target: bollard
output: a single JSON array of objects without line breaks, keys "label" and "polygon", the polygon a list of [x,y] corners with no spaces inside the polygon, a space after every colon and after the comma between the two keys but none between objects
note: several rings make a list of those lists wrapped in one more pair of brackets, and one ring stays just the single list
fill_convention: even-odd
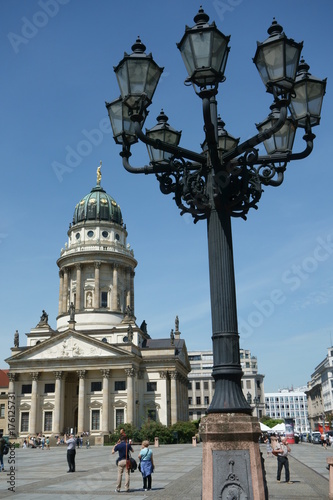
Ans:
[{"label": "bollard", "polygon": [[333,457],[327,457],[327,461],[329,469],[329,500],[333,500]]},{"label": "bollard", "polygon": [[193,436],[192,439],[192,444],[193,446],[197,446],[197,441],[196,436]]},{"label": "bollard", "polygon": [[159,447],[159,438],[157,437],[155,437],[155,447]]}]

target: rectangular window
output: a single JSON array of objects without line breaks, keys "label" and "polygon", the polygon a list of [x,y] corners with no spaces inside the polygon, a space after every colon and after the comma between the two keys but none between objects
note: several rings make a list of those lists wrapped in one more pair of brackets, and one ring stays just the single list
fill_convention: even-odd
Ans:
[{"label": "rectangular window", "polygon": [[246,387],[247,389],[251,389],[251,380],[246,380]]},{"label": "rectangular window", "polygon": [[32,384],[22,384],[22,394],[31,394],[32,390]]},{"label": "rectangular window", "polygon": [[115,391],[122,391],[126,390],[126,382],[124,381],[115,381]]},{"label": "rectangular window", "polygon": [[201,405],[201,397],[199,396],[197,397],[196,398],[196,403],[197,405]]},{"label": "rectangular window", "polygon": [[205,405],[207,405],[208,407],[209,403],[209,398],[210,397],[206,396],[204,398]]},{"label": "rectangular window", "polygon": [[208,390],[209,388],[208,382],[206,381],[204,381],[204,390]]},{"label": "rectangular window", "polygon": [[29,430],[29,412],[22,412],[21,415],[21,432],[28,432]]},{"label": "rectangular window", "polygon": [[5,404],[0,404],[0,418],[4,418],[5,416]]},{"label": "rectangular window", "polygon": [[157,389],[157,382],[147,382],[147,392],[155,392]]},{"label": "rectangular window", "polygon": [[200,382],[196,382],[196,390],[200,390]]},{"label": "rectangular window", "polygon": [[116,427],[118,427],[120,425],[124,424],[124,410],[122,409],[116,409]]},{"label": "rectangular window", "polygon": [[156,410],[150,409],[148,409],[148,411],[147,415],[149,420],[156,421],[157,417],[157,415]]},{"label": "rectangular window", "polygon": [[44,390],[45,393],[54,393],[55,391],[55,383],[45,383]]},{"label": "rectangular window", "polygon": [[201,411],[198,411],[197,414],[197,419],[200,419],[201,417]]},{"label": "rectangular window", "polygon": [[99,430],[100,428],[100,410],[92,410],[91,415],[91,429],[94,430]]},{"label": "rectangular window", "polygon": [[192,405],[192,397],[189,397],[188,400],[188,404],[191,405]]},{"label": "rectangular window", "polygon": [[47,432],[51,432],[52,430],[52,420],[53,412],[51,411],[46,411],[44,414],[44,431]]},{"label": "rectangular window", "polygon": [[100,381],[96,382],[91,382],[91,392],[95,392],[102,391],[102,382]]},{"label": "rectangular window", "polygon": [[188,382],[188,390],[192,390],[192,382]]},{"label": "rectangular window", "polygon": [[101,294],[101,307],[103,308],[107,308],[107,303],[108,293],[104,291],[102,291]]}]

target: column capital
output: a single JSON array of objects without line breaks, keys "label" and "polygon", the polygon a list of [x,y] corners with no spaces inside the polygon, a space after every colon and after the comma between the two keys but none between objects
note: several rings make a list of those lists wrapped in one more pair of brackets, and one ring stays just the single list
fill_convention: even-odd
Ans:
[{"label": "column capital", "polygon": [[160,371],[159,374],[160,378],[163,379],[167,379],[168,377],[168,372],[166,371]]},{"label": "column capital", "polygon": [[80,263],[76,263],[75,266],[76,270],[81,270],[82,268],[82,264]]},{"label": "column capital", "polygon": [[110,376],[110,370],[108,369],[101,369],[101,371],[103,378],[109,378]]},{"label": "column capital", "polygon": [[7,375],[9,379],[10,382],[15,382],[17,379],[17,374],[12,372],[9,372]]},{"label": "column capital", "polygon": [[102,262],[98,261],[96,262],[95,263],[95,269],[99,269],[101,267],[101,263]]},{"label": "column capital", "polygon": [[31,372],[30,374],[32,378],[33,381],[37,381],[39,377],[39,372]]},{"label": "column capital", "polygon": [[77,374],[79,379],[85,379],[86,374],[86,370],[80,370],[76,371]]},{"label": "column capital", "polygon": [[60,380],[61,379],[63,378],[63,373],[65,372],[61,371],[54,371],[55,378]]},{"label": "column capital", "polygon": [[125,372],[128,377],[135,377],[136,372],[134,368],[125,368]]},{"label": "column capital", "polygon": [[170,379],[172,379],[177,380],[179,377],[179,375],[177,371],[171,371],[173,372],[169,372]]}]

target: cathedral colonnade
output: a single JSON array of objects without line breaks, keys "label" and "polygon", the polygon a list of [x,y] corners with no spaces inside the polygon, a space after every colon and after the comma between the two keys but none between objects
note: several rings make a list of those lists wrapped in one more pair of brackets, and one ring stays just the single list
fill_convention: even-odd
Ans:
[{"label": "cathedral colonnade", "polygon": [[187,407],[187,378],[176,371],[166,371],[151,373],[133,366],[129,366],[122,368],[101,368],[58,369],[51,371],[9,372],[9,393],[15,394],[15,418],[10,429],[19,437],[39,434],[58,435],[72,431],[79,434],[87,432],[92,435],[107,434],[123,423],[131,423],[138,427],[147,418],[155,419],[165,425],[171,425],[180,420],[188,420]]},{"label": "cathedral colonnade", "polygon": [[[114,312],[124,312],[128,306],[134,311],[134,283],[135,273],[131,267],[123,264],[104,262],[98,261],[93,264],[94,269],[93,278],[86,278],[91,275],[87,270],[92,262],[78,263],[62,267],[59,272],[59,298],[58,315],[67,314],[71,302],[73,302],[76,312],[88,310],[97,310],[102,308]],[[113,284],[105,290],[101,285],[101,266],[104,266],[103,274],[105,275],[105,269],[109,268],[109,282]],[[106,300],[102,295],[103,291],[106,295]]]}]

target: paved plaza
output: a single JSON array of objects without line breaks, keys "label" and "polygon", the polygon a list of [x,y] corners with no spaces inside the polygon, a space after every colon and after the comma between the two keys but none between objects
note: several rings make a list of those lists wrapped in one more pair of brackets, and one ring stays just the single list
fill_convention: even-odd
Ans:
[{"label": "paved plaza", "polygon": [[[0,499],[12,497],[16,500],[61,500],[88,499],[111,500],[116,498],[170,500],[205,500],[205,496],[201,494],[202,484],[201,477],[202,445],[162,445],[158,448],[152,447],[156,469],[153,475],[153,489],[149,492],[142,491],[142,478],[138,470],[131,474],[130,492],[115,493],[117,470],[115,463],[116,455],[111,455],[111,447],[101,447],[95,446],[88,449],[84,448],[77,450],[75,474],[67,474],[66,446],[54,447],[49,450],[33,449],[16,449],[15,454],[5,456],[5,472],[0,473]],[[263,444],[262,449],[270,499],[281,500],[295,499],[312,500],[328,499],[328,471],[326,467],[326,458],[333,455],[333,449],[324,449],[319,445],[304,443],[293,446],[290,461],[291,479],[294,484],[276,483],[277,462],[275,457],[266,457],[266,449]],[[134,455],[136,459],[140,449],[139,445],[134,447]],[[10,477],[8,474],[10,469],[9,460],[15,468]],[[10,478],[14,492],[7,489],[11,487]]]}]

